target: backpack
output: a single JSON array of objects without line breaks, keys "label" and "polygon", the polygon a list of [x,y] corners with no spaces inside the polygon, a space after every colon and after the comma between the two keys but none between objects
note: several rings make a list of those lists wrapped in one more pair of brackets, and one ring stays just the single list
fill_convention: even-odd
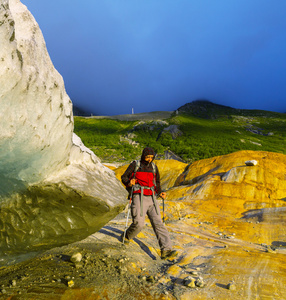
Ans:
[{"label": "backpack", "polygon": [[[152,165],[153,181],[153,182],[156,187],[156,166],[154,162],[152,160],[151,165]],[[140,167],[140,160],[134,160],[136,161],[132,161],[136,163],[135,168],[133,172],[133,178],[135,178],[135,175],[138,170]],[[132,195],[132,188],[128,186],[127,185],[126,189],[128,192],[128,197],[129,199]]]},{"label": "backpack", "polygon": [[[140,160],[136,160],[135,163],[136,161],[136,165],[133,173],[135,174],[133,175],[135,179],[135,175],[138,170],[140,166]],[[154,176],[154,180],[155,182],[156,172],[156,167],[154,162],[152,161],[151,163],[153,172],[152,170],[152,172]]]}]

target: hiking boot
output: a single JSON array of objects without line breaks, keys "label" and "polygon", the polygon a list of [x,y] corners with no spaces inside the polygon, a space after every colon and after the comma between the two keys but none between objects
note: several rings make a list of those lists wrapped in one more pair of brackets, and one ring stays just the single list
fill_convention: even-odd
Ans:
[{"label": "hiking boot", "polygon": [[162,250],[161,253],[161,259],[167,259],[176,257],[178,254],[179,253],[175,250]]},{"label": "hiking boot", "polygon": [[[130,241],[126,238],[126,234],[125,237],[124,236],[124,232],[123,232],[120,237],[120,242],[122,242],[124,244],[129,244]],[[124,238],[124,242],[123,239],[123,237]]]}]

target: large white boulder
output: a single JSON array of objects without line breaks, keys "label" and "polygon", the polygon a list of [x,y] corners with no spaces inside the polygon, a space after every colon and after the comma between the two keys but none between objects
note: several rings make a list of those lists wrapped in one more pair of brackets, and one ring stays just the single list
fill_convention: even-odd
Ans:
[{"label": "large white boulder", "polygon": [[122,209],[125,203],[126,193],[120,182],[116,179],[114,172],[103,166],[95,155],[83,145],[80,139],[73,132],[72,104],[65,90],[63,79],[55,69],[48,54],[44,39],[37,23],[26,7],[18,0],[0,0],[0,147],[0,251],[9,254],[17,252],[34,251],[76,241],[99,229]]}]

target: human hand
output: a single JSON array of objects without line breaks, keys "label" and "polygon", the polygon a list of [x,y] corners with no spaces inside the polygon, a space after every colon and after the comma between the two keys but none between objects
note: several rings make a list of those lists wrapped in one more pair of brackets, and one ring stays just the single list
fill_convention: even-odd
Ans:
[{"label": "human hand", "polygon": [[165,199],[166,195],[166,193],[164,192],[162,192],[158,195],[162,198]]},{"label": "human hand", "polygon": [[130,188],[131,187],[136,184],[136,179],[131,179],[129,183]]}]

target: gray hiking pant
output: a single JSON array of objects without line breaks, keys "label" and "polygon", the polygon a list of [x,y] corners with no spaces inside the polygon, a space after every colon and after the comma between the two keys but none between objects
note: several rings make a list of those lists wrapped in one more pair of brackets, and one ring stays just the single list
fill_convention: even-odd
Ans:
[{"label": "gray hiking pant", "polygon": [[161,250],[171,250],[172,247],[170,237],[166,227],[161,218],[159,205],[157,203],[158,215],[153,202],[152,196],[143,196],[143,216],[140,215],[140,194],[134,194],[131,206],[131,212],[133,221],[129,228],[127,229],[126,234],[126,238],[130,240],[134,238],[144,227],[146,213],[150,221],[152,226],[155,233]]}]

